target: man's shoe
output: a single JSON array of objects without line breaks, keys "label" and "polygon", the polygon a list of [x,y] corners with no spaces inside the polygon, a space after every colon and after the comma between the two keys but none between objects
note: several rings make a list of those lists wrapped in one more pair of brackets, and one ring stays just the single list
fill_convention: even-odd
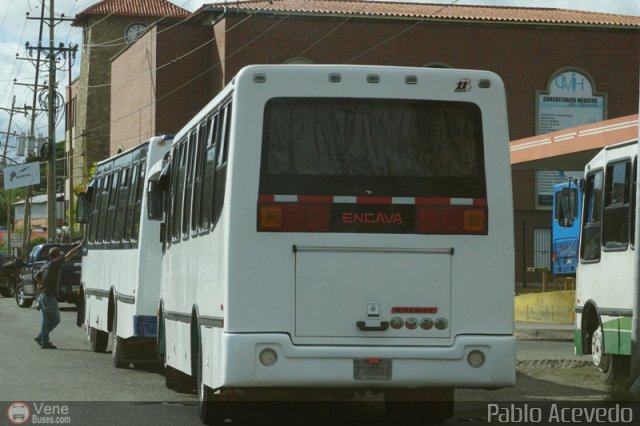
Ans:
[{"label": "man's shoe", "polygon": [[53,345],[51,342],[47,342],[43,344],[42,344],[41,348],[44,349],[57,349],[57,346]]},{"label": "man's shoe", "polygon": [[35,342],[40,346],[42,346],[42,343],[41,338],[42,337],[38,336],[34,338]]}]

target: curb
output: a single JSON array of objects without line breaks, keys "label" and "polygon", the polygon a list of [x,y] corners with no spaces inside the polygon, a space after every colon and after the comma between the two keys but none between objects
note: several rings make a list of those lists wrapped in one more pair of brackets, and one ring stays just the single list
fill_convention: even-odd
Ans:
[{"label": "curb", "polygon": [[517,325],[514,334],[518,340],[551,340],[574,341],[574,330],[572,325],[555,326],[549,327],[549,324],[542,324],[536,325],[531,323],[524,325]]}]

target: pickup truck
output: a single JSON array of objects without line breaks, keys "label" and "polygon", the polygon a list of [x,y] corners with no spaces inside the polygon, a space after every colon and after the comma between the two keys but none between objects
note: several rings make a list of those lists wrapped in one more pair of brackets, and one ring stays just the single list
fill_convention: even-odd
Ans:
[{"label": "pickup truck", "polygon": [[[31,251],[20,273],[21,282],[17,285],[15,298],[19,307],[27,308],[31,306],[37,295],[37,285],[34,279],[35,276],[49,259],[49,250],[54,247],[58,247],[64,254],[76,246],[71,244],[45,243],[37,245]],[[78,305],[81,273],[81,267],[82,255],[78,254],[72,259],[63,265],[61,271],[61,279],[58,297],[58,301],[72,303]]]}]

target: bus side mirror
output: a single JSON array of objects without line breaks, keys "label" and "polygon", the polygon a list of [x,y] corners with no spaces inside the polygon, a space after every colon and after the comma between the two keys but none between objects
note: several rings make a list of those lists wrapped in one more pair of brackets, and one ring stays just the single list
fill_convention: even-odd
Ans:
[{"label": "bus side mirror", "polygon": [[148,189],[147,194],[147,215],[150,220],[155,220],[159,221],[163,220],[164,214],[163,208],[164,204],[164,196],[165,192],[159,188],[158,182],[154,181],[149,181]]},{"label": "bus side mirror", "polygon": [[78,194],[76,213],[76,222],[80,223],[85,224],[89,222],[90,210],[91,205],[87,195],[87,193],[82,192]]}]

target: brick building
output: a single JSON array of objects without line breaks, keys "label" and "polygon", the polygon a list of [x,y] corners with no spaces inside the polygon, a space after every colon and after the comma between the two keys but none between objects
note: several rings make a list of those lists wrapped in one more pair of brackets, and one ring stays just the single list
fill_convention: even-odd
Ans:
[{"label": "brick building", "polygon": [[[110,153],[132,146],[154,134],[176,131],[244,66],[249,64],[297,62],[429,66],[486,69],[498,73],[504,80],[508,96],[510,138],[514,140],[593,120],[570,106],[564,110],[575,116],[575,122],[563,120],[563,114],[550,111],[545,99],[564,99],[555,95],[560,81],[567,90],[571,82],[588,92],[579,98],[593,101],[593,114],[599,120],[632,114],[638,111],[640,17],[553,9],[327,0],[273,0],[206,4],[177,28],[159,24],[113,58],[110,66],[111,84],[111,120]],[[532,243],[536,230],[550,227],[550,211],[539,191],[541,177],[532,170],[514,170],[513,178],[516,233],[517,263],[516,282],[527,278],[522,271],[533,263]],[[107,132],[103,126],[85,126],[86,134]],[[107,123],[104,115],[99,124]]]},{"label": "brick building", "polygon": [[67,166],[69,171],[65,189],[67,209],[71,210],[73,203],[69,200],[74,187],[86,183],[91,164],[110,156],[111,106],[111,62],[114,56],[132,43],[152,25],[171,25],[190,15],[189,11],[180,8],[165,0],[102,0],[89,7],[76,16],[71,25],[83,28],[83,39],[81,55],[80,74],[68,88],[66,110],[66,157],[72,159]]}]

